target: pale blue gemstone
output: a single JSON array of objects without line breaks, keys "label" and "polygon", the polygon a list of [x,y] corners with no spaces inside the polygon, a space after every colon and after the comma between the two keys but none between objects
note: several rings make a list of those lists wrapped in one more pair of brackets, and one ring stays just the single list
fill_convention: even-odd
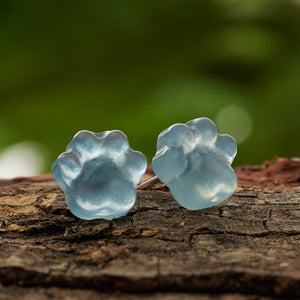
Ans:
[{"label": "pale blue gemstone", "polygon": [[236,142],[231,136],[224,134],[218,134],[215,124],[207,118],[199,118],[184,124],[175,124],[160,133],[157,143],[157,151],[152,162],[152,167],[158,178],[168,186],[176,200],[184,207],[191,210],[203,209],[217,204],[229,197],[233,194],[237,186],[237,180],[236,175],[231,165],[237,151],[237,146]]},{"label": "pale blue gemstone", "polygon": [[118,130],[107,131],[100,133],[95,133],[84,130],[78,132],[67,147],[66,152],[62,153],[52,165],[52,172],[56,181],[64,192],[67,204],[72,213],[79,218],[88,220],[102,218],[110,220],[116,218],[126,215],[136,202],[136,187],[146,171],[147,163],[146,157],[140,152],[132,150],[129,145],[128,140],[125,134]]}]

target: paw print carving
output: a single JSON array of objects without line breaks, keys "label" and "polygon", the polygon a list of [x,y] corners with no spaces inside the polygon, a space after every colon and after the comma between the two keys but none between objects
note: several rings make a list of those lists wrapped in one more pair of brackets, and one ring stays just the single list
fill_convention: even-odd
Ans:
[{"label": "paw print carving", "polygon": [[67,147],[65,152],[61,154],[53,164],[52,171],[54,178],[64,192],[67,204],[72,213],[78,217],[87,220],[100,218],[111,219],[126,215],[133,206],[136,199],[136,187],[146,171],[147,161],[143,154],[130,148],[126,135],[122,132],[118,130],[107,131],[100,133],[95,133],[84,130],[77,133]]},{"label": "paw print carving", "polygon": [[215,124],[210,120],[206,118],[197,118],[185,124],[175,124],[160,133],[157,143],[157,152],[153,159],[152,164],[153,169],[156,174],[170,189],[176,200],[184,207],[191,210],[195,210],[210,207],[219,203],[233,194],[237,185],[237,180],[236,175],[231,165],[237,151],[237,146],[235,141],[231,136],[224,134],[218,134]]}]

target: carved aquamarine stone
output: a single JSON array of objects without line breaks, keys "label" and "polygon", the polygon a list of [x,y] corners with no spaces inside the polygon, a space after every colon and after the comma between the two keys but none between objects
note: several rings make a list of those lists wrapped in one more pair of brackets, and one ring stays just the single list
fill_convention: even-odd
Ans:
[{"label": "carved aquamarine stone", "polygon": [[118,130],[107,131],[99,133],[95,133],[84,130],[77,133],[67,147],[65,152],[59,156],[52,166],[52,172],[55,179],[58,184],[64,192],[66,201],[69,208],[74,215],[82,219],[88,220],[102,218],[110,220],[116,218],[126,215],[136,202],[136,187],[146,171],[147,163],[146,157],[140,152],[132,150],[129,145],[128,140],[125,134]]},{"label": "carved aquamarine stone", "polygon": [[185,124],[174,124],[167,129],[160,133],[157,143],[157,151],[152,162],[152,167],[158,178],[168,186],[176,200],[184,207],[191,210],[201,209],[213,206],[219,203],[232,195],[237,187],[237,177],[231,165],[237,151],[237,145],[235,140],[230,136],[226,134],[218,134],[215,124],[209,118],[197,118]]}]

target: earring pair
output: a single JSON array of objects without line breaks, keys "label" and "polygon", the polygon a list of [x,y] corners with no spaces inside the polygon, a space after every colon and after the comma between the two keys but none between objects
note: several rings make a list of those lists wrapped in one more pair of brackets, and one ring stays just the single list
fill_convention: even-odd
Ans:
[{"label": "earring pair", "polygon": [[[147,159],[142,153],[131,149],[126,136],[122,131],[116,130],[94,133],[83,129],[77,133],[68,145],[65,152],[59,156],[52,166],[52,171],[54,178],[63,191],[68,206],[72,213],[80,218],[88,220],[100,218],[104,218],[109,220],[126,215],[136,202],[136,189],[146,170],[147,164]],[[236,189],[237,183],[236,175],[231,165],[237,150],[236,142],[231,136],[224,134],[218,134],[215,124],[207,118],[198,118],[183,124],[174,124],[159,134],[157,142],[157,151],[152,161],[152,168],[159,179],[168,186],[174,197],[184,208],[195,210],[210,207],[219,203],[232,195]]]}]

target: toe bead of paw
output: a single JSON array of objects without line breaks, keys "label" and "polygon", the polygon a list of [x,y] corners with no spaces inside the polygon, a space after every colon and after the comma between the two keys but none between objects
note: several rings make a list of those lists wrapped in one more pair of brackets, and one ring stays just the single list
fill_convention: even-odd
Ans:
[{"label": "toe bead of paw", "polygon": [[128,139],[124,133],[118,130],[112,130],[102,139],[101,144],[101,148],[104,156],[110,157],[116,164],[122,164],[124,160],[129,147]]},{"label": "toe bead of paw", "polygon": [[129,178],[133,183],[135,187],[136,187],[144,175],[145,172],[147,167],[147,160],[146,158],[141,152],[137,151],[129,150],[126,156],[123,165],[119,168],[121,168],[125,178]]},{"label": "toe bead of paw", "polygon": [[181,174],[185,172],[187,165],[187,161],[183,152],[183,148],[171,148],[165,147],[158,151],[154,157],[152,161],[152,167],[155,173],[164,183],[168,184],[172,182],[174,178],[178,177]]},{"label": "toe bead of paw", "polygon": [[82,130],[77,133],[67,147],[66,151],[71,151],[78,156],[79,160],[82,161],[86,160],[93,157],[97,156],[99,149],[99,142],[95,134],[92,132],[86,130]]},{"label": "toe bead of paw", "polygon": [[200,144],[210,146],[214,144],[217,138],[217,130],[215,125],[210,119],[206,118],[200,118],[189,121],[185,124],[190,127],[193,131]]},{"label": "toe bead of paw", "polygon": [[228,163],[231,164],[233,160],[236,155],[237,151],[237,144],[234,138],[229,135],[225,134],[219,134],[216,141],[216,147],[219,153],[225,157],[226,160],[227,158]]},{"label": "toe bead of paw", "polygon": [[62,153],[58,158],[53,164],[52,167],[52,173],[55,179],[62,188],[63,189],[70,186],[72,181],[77,177],[80,172],[80,164],[76,156],[72,153]]},{"label": "toe bead of paw", "polygon": [[183,124],[174,124],[167,129],[165,130],[159,135],[157,143],[157,150],[158,150],[166,146],[170,148],[175,147],[182,147],[186,153],[192,150],[195,146],[195,138],[190,129],[187,125]]}]

